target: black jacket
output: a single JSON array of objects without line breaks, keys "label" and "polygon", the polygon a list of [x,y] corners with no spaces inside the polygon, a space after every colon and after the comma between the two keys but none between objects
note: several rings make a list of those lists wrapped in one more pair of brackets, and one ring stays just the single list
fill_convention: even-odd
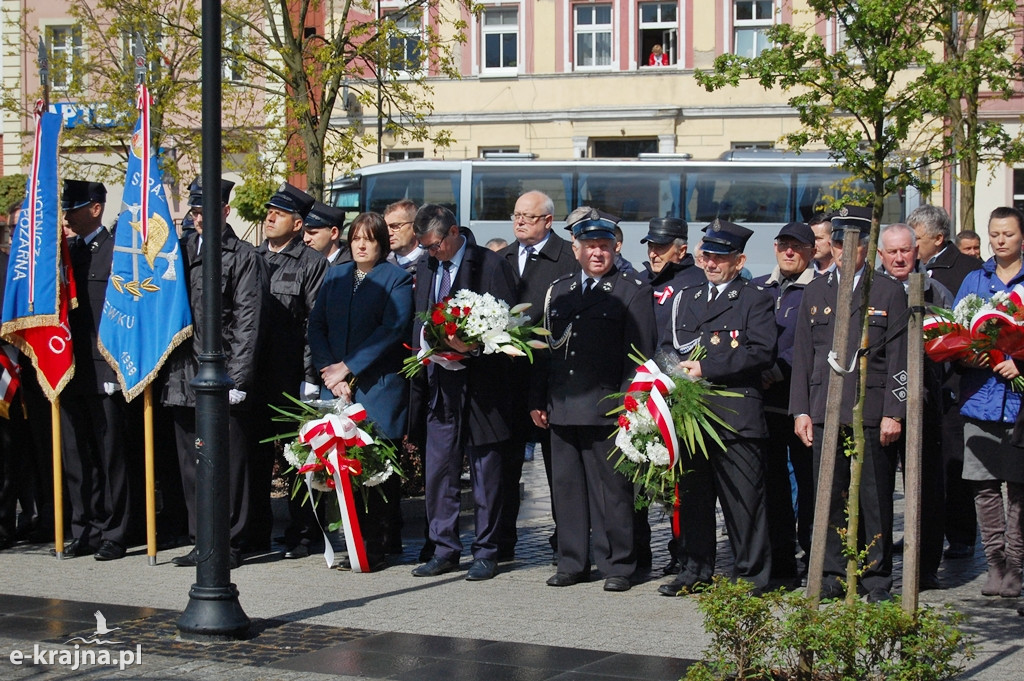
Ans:
[{"label": "black jacket", "polygon": [[962,253],[958,250],[955,244],[951,242],[946,242],[945,249],[924,266],[930,277],[942,284],[955,297],[967,274],[982,267],[983,262],[979,259]]},{"label": "black jacket", "polygon": [[[246,392],[248,398],[238,406],[250,406],[256,402],[252,396],[256,383],[256,362],[261,339],[261,322],[267,287],[265,264],[252,245],[239,239],[228,224],[223,227],[221,252],[222,266],[221,315],[223,346],[228,376],[234,381],[235,389]],[[195,392],[190,384],[199,369],[197,355],[203,343],[203,260],[199,248],[199,235],[193,230],[180,241],[189,285],[190,306],[194,321],[194,334],[173,352],[165,366],[161,388],[161,402],[167,406],[195,406]]]},{"label": "black jacket", "polygon": [[646,280],[652,288],[652,298],[659,343],[663,335],[667,333],[671,317],[672,304],[677,293],[688,286],[704,284],[707,280],[703,270],[696,265],[691,255],[687,254],[680,263],[667,263],[660,272],[655,273],[651,270],[650,263],[644,262]]},{"label": "black jacket", "polygon": [[65,394],[94,395],[105,394],[103,383],[118,383],[116,375],[98,349],[98,330],[110,275],[114,248],[114,237],[108,230],[102,229],[89,245],[71,248],[71,258],[77,290],[77,307],[69,311],[68,320],[71,333],[75,363],[75,375],[67,385]]}]

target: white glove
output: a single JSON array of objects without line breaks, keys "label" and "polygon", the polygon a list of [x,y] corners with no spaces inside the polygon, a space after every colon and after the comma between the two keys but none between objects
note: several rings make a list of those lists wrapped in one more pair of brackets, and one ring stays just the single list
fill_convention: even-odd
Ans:
[{"label": "white glove", "polygon": [[103,387],[105,394],[109,396],[117,392],[119,387],[117,383],[104,382]]},{"label": "white glove", "polygon": [[229,405],[236,405],[240,403],[246,399],[247,393],[236,389],[230,389],[228,397],[229,397]]},{"label": "white glove", "polygon": [[320,394],[320,389],[318,385],[303,381],[300,385],[300,400],[313,400],[318,398]]}]

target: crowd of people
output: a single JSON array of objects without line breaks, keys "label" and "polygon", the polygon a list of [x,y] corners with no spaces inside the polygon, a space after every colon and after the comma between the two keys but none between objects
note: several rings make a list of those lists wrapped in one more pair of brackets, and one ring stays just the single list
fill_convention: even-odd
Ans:
[{"label": "crowd of people", "polygon": [[[926,302],[947,309],[971,293],[986,299],[1023,281],[1024,216],[1014,208],[995,209],[987,227],[993,258],[980,260],[980,236],[964,231],[953,239],[945,210],[926,205],[880,231],[878,271],[861,311],[871,211],[855,206],[782,226],[774,241],[776,268],[751,279],[744,251],[752,230],[721,219],[703,226],[698,246],[690,253],[689,225],[678,217],[653,218],[643,239],[650,260],[637,270],[621,256],[622,234],[615,217],[584,205],[567,216],[566,238],[555,232],[552,198],[534,190],[519,196],[511,216],[512,240],[479,244],[446,207],[402,201],[344,224],[345,213],[286,183],[267,202],[263,244],[255,247],[239,238],[229,223],[231,182],[216,187],[225,220],[221,242],[222,345],[230,378],[228,433],[231,565],[281,544],[284,558],[304,558],[322,541],[322,519],[295,494],[283,538],[272,537],[271,481],[280,470],[273,406],[286,406],[285,392],[306,399],[343,398],[363,405],[379,436],[422,454],[426,528],[415,576],[429,578],[456,570],[464,552],[459,525],[463,470],[468,469],[475,516],[467,581],[489,580],[515,557],[523,461],[539,447],[550,489],[556,530],[549,539],[556,567],[547,584],[561,588],[589,580],[595,565],[607,591],[626,591],[654,567],[648,512],[634,509],[634,484],[614,469],[610,394],[625,391],[636,370],[629,354],[672,357],[678,368],[729,391],[711,402],[715,414],[730,425],[707,457],[684,452],[662,593],[671,597],[709,583],[716,570],[716,503],[721,505],[734,558],[733,577],[748,580],[755,591],[799,583],[808,566],[817,475],[821,462],[834,329],[848,324],[850,357],[861,342],[859,319],[866,314],[869,328],[863,418],[865,440],[860,505],[866,560],[861,585],[869,601],[888,600],[893,586],[893,495],[906,439],[907,345],[907,288],[910,273],[927,271]],[[1012,358],[991,368],[980,360],[954,364],[926,363],[920,589],[942,588],[936,576],[941,560],[972,557],[978,528],[989,568],[983,594],[1019,597],[1024,555],[1024,423],[1020,422],[1020,397],[1009,384],[1021,371]],[[70,533],[64,556],[119,560],[137,536],[138,411],[123,399],[96,340],[114,244],[101,219],[107,191],[101,183],[66,181],[61,202],[79,298],[69,320],[77,370],[59,405]],[[402,374],[403,362],[421,341],[421,313],[460,289],[489,294],[511,306],[527,302],[530,322],[547,328],[549,343],[532,361],[487,353],[452,334],[445,344],[465,357],[459,370],[432,362],[410,380]],[[203,326],[195,324],[193,337],[174,350],[158,378],[162,544],[194,542],[196,457],[195,391]],[[28,370],[10,419],[0,422],[0,550],[20,540],[46,540],[48,409]],[[383,569],[403,545],[398,478],[358,514],[370,570]],[[846,569],[838,528],[844,527],[850,460],[836,455],[822,597],[841,597]],[[198,178],[188,189],[193,230],[182,236],[181,250],[195,320],[203,309],[203,187]],[[851,430],[860,368],[844,373],[838,450]],[[839,283],[846,275],[855,279],[850,319],[837,319]],[[858,233],[853,272],[843,271],[844,233]],[[172,560],[179,567],[197,564],[195,549]],[[700,360],[688,359],[695,344],[706,350]]]}]

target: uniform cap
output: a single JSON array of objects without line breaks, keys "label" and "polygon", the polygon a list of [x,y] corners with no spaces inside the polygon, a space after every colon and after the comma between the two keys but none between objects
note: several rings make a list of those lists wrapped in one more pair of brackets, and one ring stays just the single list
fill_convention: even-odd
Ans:
[{"label": "uniform cap", "polygon": [[[189,187],[189,194],[188,205],[194,207],[201,207],[203,195],[202,177],[198,175]],[[225,179],[221,179],[221,194],[222,204],[227,205],[230,201],[230,193],[233,188],[235,183]]]},{"label": "uniform cap", "polygon": [[291,213],[297,213],[304,219],[305,219],[316,201],[313,197],[289,183],[285,182],[279,187],[277,191],[265,205],[268,208],[273,207]]},{"label": "uniform cap", "polygon": [[847,228],[859,228],[861,237],[866,236],[870,233],[872,213],[871,209],[863,206],[847,205],[833,215],[831,220],[832,228],[832,237],[835,241],[838,235],[838,241],[843,239],[842,233]]},{"label": "uniform cap", "polygon": [[643,244],[648,242],[656,244],[668,244],[678,239],[686,240],[688,228],[686,221],[680,218],[674,217],[658,217],[650,220],[648,234],[639,242]]},{"label": "uniform cap", "polygon": [[716,218],[713,222],[703,228],[704,236],[701,248],[703,252],[715,254],[741,253],[753,231],[734,223]]},{"label": "uniform cap", "polygon": [[61,202],[62,211],[70,211],[93,203],[106,204],[106,189],[103,183],[97,182],[74,180],[64,180]]}]

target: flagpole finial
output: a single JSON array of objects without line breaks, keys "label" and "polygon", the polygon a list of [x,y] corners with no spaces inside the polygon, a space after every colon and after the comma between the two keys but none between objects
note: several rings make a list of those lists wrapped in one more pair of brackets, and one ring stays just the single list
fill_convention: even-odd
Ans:
[{"label": "flagpole finial", "polygon": [[141,32],[134,33],[134,50],[133,50],[135,66],[135,85],[144,85],[146,78],[146,54]]}]

